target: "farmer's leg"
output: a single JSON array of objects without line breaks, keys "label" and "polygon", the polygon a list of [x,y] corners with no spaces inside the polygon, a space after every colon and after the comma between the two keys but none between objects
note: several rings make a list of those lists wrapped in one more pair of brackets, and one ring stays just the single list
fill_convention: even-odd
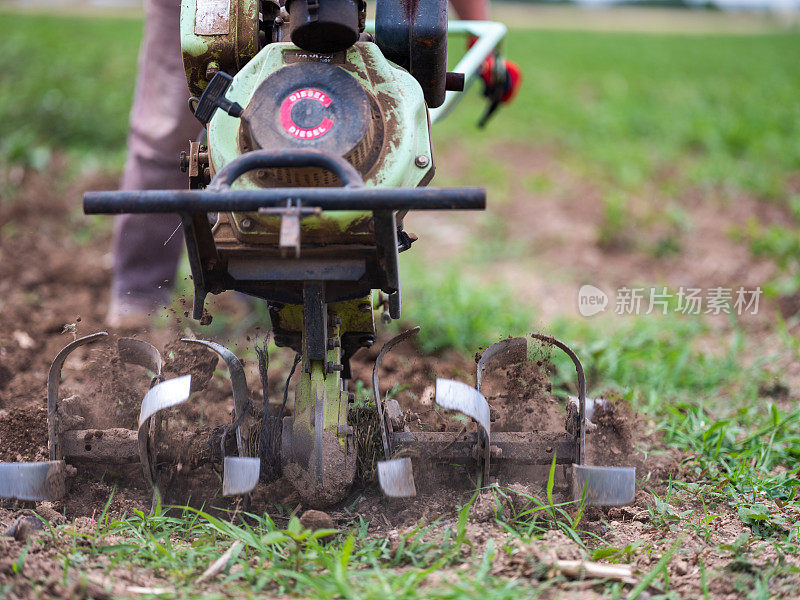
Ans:
[{"label": "farmer's leg", "polygon": [[[178,169],[178,155],[199,132],[200,127],[186,106],[189,93],[181,60],[179,30],[180,1],[174,0],[148,0],[143,43],[140,50],[136,87],[130,122],[127,159],[121,184],[123,190],[160,189],[183,189],[189,186],[187,175]],[[109,320],[109,324],[118,324],[125,316],[140,317],[169,300],[177,265],[183,246],[182,232],[172,235],[179,223],[178,217],[171,215],[123,215],[116,218],[113,247],[114,261]]]}]

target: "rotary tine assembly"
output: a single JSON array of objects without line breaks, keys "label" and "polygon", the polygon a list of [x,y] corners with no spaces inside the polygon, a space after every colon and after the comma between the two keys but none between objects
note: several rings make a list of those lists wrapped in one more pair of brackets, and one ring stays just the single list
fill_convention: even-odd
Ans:
[{"label": "rotary tine assembly", "polygon": [[[0,497],[30,501],[58,500],[67,492],[69,474],[83,468],[108,467],[115,471],[139,463],[145,480],[154,488],[154,501],[160,494],[161,464],[181,464],[183,457],[178,449],[199,441],[193,432],[168,432],[163,426],[165,411],[185,403],[191,397],[191,374],[165,380],[162,374],[163,360],[157,349],[146,342],[132,338],[118,338],[117,351],[121,363],[142,366],[147,372],[149,387],[140,407],[137,430],[122,428],[86,429],[84,417],[75,413],[72,404],[59,398],[62,368],[69,355],[79,347],[111,340],[106,332],[99,332],[76,340],[65,347],[54,359],[48,375],[48,462],[0,463]],[[240,429],[241,422],[251,408],[242,364],[230,351],[213,342],[186,339],[182,341],[205,345],[224,359],[229,370],[233,391],[235,417],[233,424],[225,426],[221,442],[223,465],[223,496],[247,494],[258,482],[260,469],[259,458],[248,457]],[[226,456],[225,443],[229,433],[235,434],[238,456]],[[207,448],[208,444],[201,441],[198,447]]]},{"label": "rotary tine assembly", "polygon": [[476,432],[407,431],[395,432],[385,415],[378,384],[378,372],[382,358],[392,346],[416,333],[418,328],[404,333],[387,343],[376,361],[373,383],[386,460],[378,463],[379,482],[383,491],[389,497],[408,497],[416,495],[412,456],[427,463],[474,465],[478,483],[486,486],[492,477],[503,479],[507,470],[519,473],[518,466],[548,467],[554,462],[572,470],[567,482],[573,499],[596,505],[622,505],[632,502],[635,490],[635,469],[631,467],[596,466],[586,464],[585,444],[588,418],[601,401],[587,402],[585,376],[579,359],[569,347],[555,338],[539,334],[532,334],[533,338],[564,351],[575,364],[579,396],[568,403],[565,432],[539,431],[491,431],[490,407],[483,392],[486,373],[489,362],[504,367],[529,361],[527,354],[528,345],[526,338],[509,338],[488,347],[477,363],[476,388],[448,379],[437,379],[434,401],[441,408],[467,416],[476,423]]},{"label": "rotary tine assembly", "polygon": [[[226,427],[221,442],[221,449],[223,457],[223,496],[241,495],[250,492],[258,482],[260,474],[260,458],[247,456],[247,451],[241,430],[241,423],[251,407],[245,375],[243,366],[236,356],[224,346],[214,342],[187,338],[182,338],[183,342],[203,345],[217,353],[226,363],[231,381],[234,404],[234,424],[230,427]],[[225,440],[230,429],[234,430],[239,457],[225,456]]]}]

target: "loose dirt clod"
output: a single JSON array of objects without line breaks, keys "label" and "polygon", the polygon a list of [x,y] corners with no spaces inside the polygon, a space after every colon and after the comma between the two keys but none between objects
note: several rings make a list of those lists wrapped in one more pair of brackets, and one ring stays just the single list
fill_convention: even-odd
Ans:
[{"label": "loose dirt clod", "polygon": [[329,514],[323,511],[311,509],[304,512],[300,518],[300,522],[305,528],[313,531],[327,529],[331,529],[335,528],[333,520]]},{"label": "loose dirt clod", "polygon": [[43,524],[41,520],[35,516],[31,515],[20,515],[8,530],[3,534],[8,537],[12,537],[17,541],[25,542],[33,532],[43,529]]},{"label": "loose dirt clod", "polygon": [[167,378],[176,377],[188,374],[192,375],[191,391],[195,392],[204,390],[213,376],[219,360],[218,355],[205,347],[195,344],[190,344],[178,341],[173,341],[164,348],[164,373]]}]

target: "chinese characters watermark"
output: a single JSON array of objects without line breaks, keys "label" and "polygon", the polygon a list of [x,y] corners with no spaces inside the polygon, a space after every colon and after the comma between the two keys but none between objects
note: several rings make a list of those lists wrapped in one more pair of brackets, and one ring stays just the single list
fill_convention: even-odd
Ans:
[{"label": "chinese characters watermark", "polygon": [[613,304],[607,293],[593,285],[583,285],[578,292],[578,309],[581,316],[589,317],[612,308],[616,315],[641,315],[677,313],[692,315],[706,314],[711,315],[735,314],[740,316],[747,314],[754,315],[758,313],[760,298],[763,292],[759,286],[753,289],[714,287],[708,289],[688,287],[681,287],[671,290],[666,287],[622,287],[617,289]]}]

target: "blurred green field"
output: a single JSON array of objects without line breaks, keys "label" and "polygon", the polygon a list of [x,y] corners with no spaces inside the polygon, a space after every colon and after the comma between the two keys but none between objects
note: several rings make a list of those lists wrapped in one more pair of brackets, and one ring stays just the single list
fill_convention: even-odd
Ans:
[{"label": "blurred green field", "polygon": [[[565,158],[601,180],[624,189],[639,187],[675,166],[680,170],[676,181],[663,184],[718,186],[741,189],[773,198],[783,198],[787,175],[800,167],[800,71],[795,60],[800,50],[800,36],[792,34],[750,35],[693,35],[511,30],[505,52],[520,64],[526,80],[517,101],[497,117],[490,130],[492,141],[510,140],[559,147]],[[0,21],[0,155],[11,161],[31,161],[37,149],[64,150],[92,156],[112,166],[118,165],[123,151],[142,23],[135,19],[81,18],[6,13]],[[464,108],[452,114],[435,132],[437,145],[465,144],[479,155],[487,134],[474,128],[475,115],[480,109],[477,91],[473,90]],[[452,51],[461,51],[457,41]]]}]

